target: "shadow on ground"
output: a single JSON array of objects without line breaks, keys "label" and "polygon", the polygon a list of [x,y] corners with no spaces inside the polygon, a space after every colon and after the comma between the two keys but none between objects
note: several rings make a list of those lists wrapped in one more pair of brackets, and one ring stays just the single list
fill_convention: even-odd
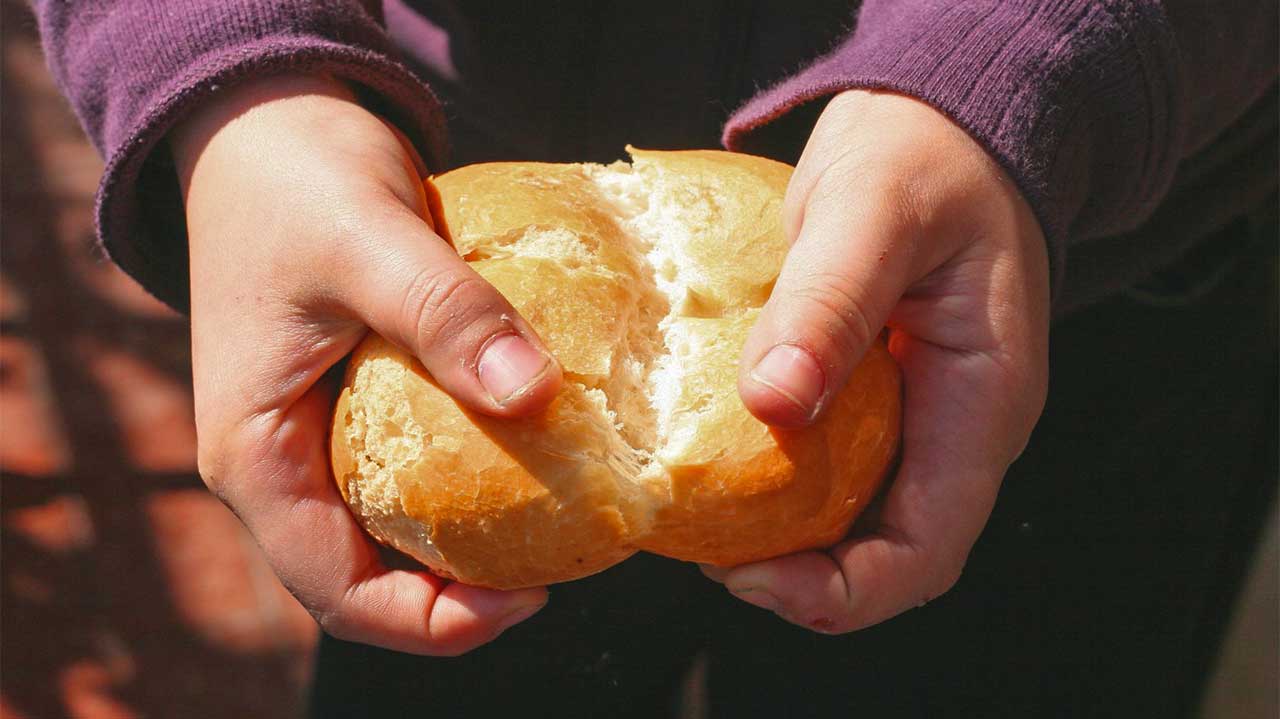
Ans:
[{"label": "shadow on ground", "polygon": [[276,581],[238,521],[205,491],[195,471],[195,437],[190,396],[189,337],[187,320],[161,306],[106,261],[92,241],[92,196],[102,167],[46,72],[30,14],[21,2],[3,0],[3,140],[0,218],[4,243],[0,266],[0,455],[3,656],[0,660],[0,713],[7,717],[285,717],[297,714],[317,631],[308,616]]}]

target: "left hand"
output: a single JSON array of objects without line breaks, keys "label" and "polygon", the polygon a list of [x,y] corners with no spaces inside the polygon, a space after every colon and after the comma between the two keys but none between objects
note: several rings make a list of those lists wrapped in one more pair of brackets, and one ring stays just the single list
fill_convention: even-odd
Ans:
[{"label": "left hand", "polygon": [[1044,238],[1035,217],[1013,183],[981,146],[940,112],[919,101],[888,93],[849,90],[835,97],[818,119],[791,181],[783,207],[783,224],[793,243],[775,288],[743,350],[738,389],[748,410],[770,425],[793,427],[810,423],[842,386],[882,326],[890,327],[890,348],[905,376],[902,460],[877,516],[857,525],[864,531],[825,551],[809,551],[728,569],[703,568],[742,600],[774,611],[786,620],[825,633],[848,632],[880,622],[945,593],[954,584],[991,511],[1006,470],[1022,450],[1044,405],[1047,387],[1048,263]]},{"label": "left hand", "polygon": [[393,567],[351,514],[332,476],[327,446],[334,395],[330,371],[372,329],[413,354],[452,397],[473,411],[500,417],[526,416],[543,409],[558,391],[562,372],[531,328],[432,228],[414,151],[398,131],[358,103],[351,88],[329,76],[302,73],[263,76],[224,89],[177,125],[169,140],[184,192],[190,256],[193,380],[200,472],[208,487],[241,518],[278,577],[330,636],[405,652],[450,657],[482,645],[541,608],[548,599],[545,588],[499,591],[453,582],[422,569]]}]

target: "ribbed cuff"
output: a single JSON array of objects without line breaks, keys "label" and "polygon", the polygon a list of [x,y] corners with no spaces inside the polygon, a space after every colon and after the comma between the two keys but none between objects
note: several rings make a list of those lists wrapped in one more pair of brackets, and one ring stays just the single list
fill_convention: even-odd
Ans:
[{"label": "ribbed cuff", "polygon": [[976,0],[902,3],[891,0],[868,0],[860,11],[854,33],[836,49],[806,69],[752,99],[729,119],[722,140],[731,149],[758,152],[770,146],[769,125],[799,107],[847,89],[885,89],[916,97],[939,109],[981,143],[1015,180],[1039,219],[1050,248],[1051,275],[1055,293],[1060,289],[1068,243],[1132,228],[1151,213],[1171,181],[1180,145],[1173,38],[1161,11],[1152,4],[1066,0],[1031,2]]},{"label": "ribbed cuff", "polygon": [[156,99],[109,158],[97,195],[96,217],[100,241],[113,260],[157,298],[181,312],[189,311],[188,262],[185,217],[173,163],[163,139],[175,124],[214,93],[242,80],[278,73],[325,73],[356,85],[365,105],[396,123],[418,147],[429,166],[441,166],[445,157],[444,120],[438,103],[429,90],[398,62],[372,51],[314,39],[277,37],[206,55]]}]

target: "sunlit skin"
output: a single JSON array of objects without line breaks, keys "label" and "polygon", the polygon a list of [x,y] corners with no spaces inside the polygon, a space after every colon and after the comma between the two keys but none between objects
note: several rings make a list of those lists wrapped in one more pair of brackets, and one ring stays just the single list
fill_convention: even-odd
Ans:
[{"label": "sunlit skin", "polygon": [[[500,592],[446,581],[427,572],[388,567],[349,513],[329,475],[327,429],[335,391],[326,372],[351,351],[370,327],[414,353],[455,398],[481,413],[511,417],[537,411],[553,397],[561,381],[560,370],[516,311],[426,224],[420,162],[392,128],[356,104],[343,86],[323,79],[285,77],[261,81],[224,96],[181,127],[171,139],[185,195],[189,231],[194,385],[200,472],[206,483],[243,520],[283,582],[331,635],[417,654],[458,654],[487,642],[546,603],[545,588]],[[533,381],[506,403],[497,403],[479,380],[482,350],[510,344],[517,334],[535,345]]]},{"label": "sunlit skin", "polygon": [[[828,397],[841,386],[873,336],[884,326],[891,328],[890,347],[904,373],[904,422],[901,464],[878,511],[853,537],[825,552],[806,552],[726,570],[708,567],[703,570],[740,598],[818,632],[841,633],[873,625],[939,596],[953,585],[990,513],[1005,471],[1022,450],[1043,407],[1047,386],[1048,274],[1045,243],[1036,220],[1012,182],[978,144],[943,115],[919,101],[891,94],[850,91],[833,98],[814,127],[783,203],[784,227],[793,243],[775,290],[743,351],[738,388],[748,408],[762,420],[785,427],[806,424],[813,408],[797,406],[796,396]],[[760,382],[757,361],[779,343],[788,347],[782,380]]]},{"label": "sunlit skin", "polygon": [[[515,417],[539,411],[559,389],[561,373],[532,328],[426,224],[420,161],[396,130],[359,106],[342,84],[323,78],[282,76],[257,81],[221,95],[180,126],[169,139],[184,190],[189,230],[194,383],[200,471],[208,486],[241,517],[284,583],[329,633],[341,638],[419,654],[452,655],[474,648],[536,612],[547,600],[545,588],[503,592],[466,586],[419,571],[390,567],[351,517],[329,476],[326,445],[334,368],[371,328],[416,355],[444,389],[466,406],[494,416]],[[746,406],[765,422],[789,427],[809,422],[844,381],[871,336],[887,322],[906,381],[902,464],[869,531],[826,552],[808,552],[727,570],[706,569],[739,597],[820,632],[842,632],[874,624],[948,590],[989,514],[1004,471],[1024,445],[1043,404],[1047,371],[1047,259],[1036,221],[1013,185],[973,140],[926,104],[892,95],[850,92],[835,97],[817,123],[788,191],[783,223],[795,243],[769,303],[744,349],[739,389]],[[761,368],[757,362],[779,343],[785,349]]]}]

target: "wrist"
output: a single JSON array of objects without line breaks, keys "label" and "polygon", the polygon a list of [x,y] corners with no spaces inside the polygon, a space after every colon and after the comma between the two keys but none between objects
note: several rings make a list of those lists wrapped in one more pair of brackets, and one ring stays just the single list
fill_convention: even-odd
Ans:
[{"label": "wrist", "polygon": [[325,74],[281,74],[252,79],[220,91],[174,125],[167,138],[179,176],[185,192],[196,163],[217,134],[236,125],[249,126],[263,120],[281,119],[286,122],[319,110],[325,105],[334,102],[356,104],[356,97],[352,88],[344,82]]}]

